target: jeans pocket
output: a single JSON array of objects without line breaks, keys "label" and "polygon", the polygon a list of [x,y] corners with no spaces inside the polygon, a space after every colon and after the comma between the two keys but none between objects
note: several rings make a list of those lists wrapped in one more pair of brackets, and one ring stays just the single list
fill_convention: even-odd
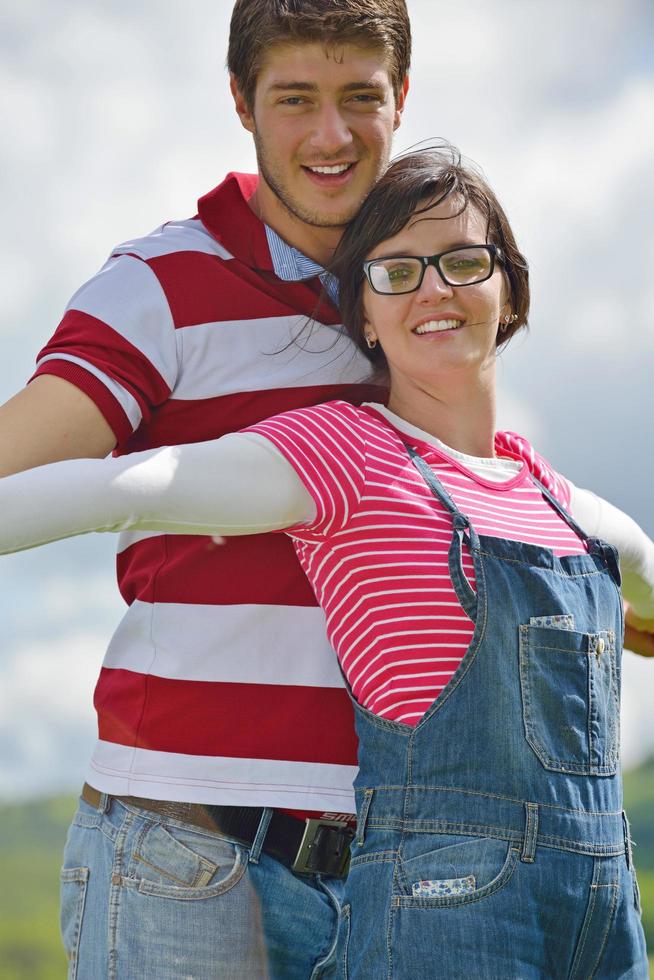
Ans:
[{"label": "jeans pocket", "polygon": [[449,908],[469,904],[490,896],[507,884],[514,872],[519,859],[519,850],[506,841],[489,838],[475,838],[447,835],[439,842],[439,846],[431,850],[409,856],[403,855],[398,867],[397,883],[400,893],[393,897],[393,907],[411,908]]},{"label": "jeans pocket", "polygon": [[227,891],[239,882],[247,867],[247,854],[240,846],[219,836],[183,827],[179,824],[167,824],[146,820],[135,841],[128,865],[128,877],[124,884],[136,884],[140,893],[159,897],[192,900],[211,898]]},{"label": "jeans pocket", "polygon": [[68,980],[76,980],[79,954],[79,946],[89,873],[89,869],[85,867],[63,868],[60,874],[61,905],[60,910],[60,925],[63,944],[68,960]]},{"label": "jeans pocket", "polygon": [[613,775],[617,772],[619,747],[619,694],[616,664],[615,634],[611,630],[589,633],[553,626],[521,625],[520,630],[520,678],[525,732],[527,741],[545,769],[552,771],[595,776]]}]

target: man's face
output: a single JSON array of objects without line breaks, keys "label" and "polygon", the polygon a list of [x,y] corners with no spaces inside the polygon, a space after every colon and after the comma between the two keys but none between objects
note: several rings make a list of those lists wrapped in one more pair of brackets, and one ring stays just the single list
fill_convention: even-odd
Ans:
[{"label": "man's face", "polygon": [[355,215],[366,196],[387,166],[394,130],[399,125],[405,92],[396,105],[386,52],[346,44],[334,51],[318,43],[296,44],[277,44],[268,55],[258,76],[253,109],[246,109],[233,85],[237,108],[243,124],[253,133],[262,183],[258,193],[261,217],[283,234],[287,225],[296,225],[298,220],[317,229],[340,228]]}]

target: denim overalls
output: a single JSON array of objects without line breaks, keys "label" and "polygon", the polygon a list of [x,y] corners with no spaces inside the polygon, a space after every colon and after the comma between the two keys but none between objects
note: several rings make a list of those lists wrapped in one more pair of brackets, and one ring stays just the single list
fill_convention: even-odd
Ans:
[{"label": "denim overalls", "polygon": [[[588,545],[588,554],[558,558],[545,548],[477,534],[424,461],[407,447],[433,494],[451,513],[454,527],[449,556],[451,578],[461,604],[475,625],[472,641],[454,677],[415,728],[382,719],[356,704],[360,772],[356,782],[358,825],[344,901],[341,966],[345,977],[369,980],[428,978],[478,978],[482,980],[647,977],[647,963],[627,823],[623,814],[619,754],[620,655],[623,627],[617,556],[612,546],[586,536],[545,488],[540,488],[552,506]],[[476,593],[467,581],[460,561],[464,540],[474,555]]]}]

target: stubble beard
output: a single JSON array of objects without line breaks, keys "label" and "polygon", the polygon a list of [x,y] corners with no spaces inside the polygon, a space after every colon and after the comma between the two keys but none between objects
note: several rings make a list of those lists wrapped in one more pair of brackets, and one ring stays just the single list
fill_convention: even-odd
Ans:
[{"label": "stubble beard", "polygon": [[[312,227],[342,229],[351,221],[358,212],[365,198],[374,185],[374,181],[367,192],[353,205],[341,213],[322,214],[305,207],[298,197],[292,194],[279,174],[269,160],[261,139],[255,132],[254,139],[259,173],[287,213],[294,218]],[[375,183],[383,171],[380,167],[380,172],[375,177]]]}]

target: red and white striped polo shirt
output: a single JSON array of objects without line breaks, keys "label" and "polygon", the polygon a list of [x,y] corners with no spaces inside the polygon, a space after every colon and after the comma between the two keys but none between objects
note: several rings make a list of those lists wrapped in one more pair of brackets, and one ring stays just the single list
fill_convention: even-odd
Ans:
[{"label": "red and white striped polo shirt", "polygon": [[[99,736],[87,778],[96,788],[111,793],[174,800],[336,811],[351,811],[356,748],[351,707],[325,633],[324,616],[285,536],[269,534],[228,539],[221,545],[206,537],[133,532],[120,537],[118,560],[119,586],[129,608],[111,641],[95,693]],[[286,283],[275,276],[264,227],[246,204],[256,185],[255,176],[232,175],[200,201],[197,218],[166,224],[147,237],[118,246],[103,269],[74,295],[56,332],[41,353],[36,374],[55,374],[75,384],[95,401],[115,431],[119,453],[214,438],[283,411],[337,398],[359,400],[383,397],[379,388],[366,383],[370,367],[339,330],[337,311],[321,299],[318,279]]]},{"label": "red and white striped polo shirt", "polygon": [[[570,487],[519,437],[507,432],[496,436],[496,454],[522,460],[514,476],[502,483],[485,478],[464,463],[459,454],[450,455],[434,445],[396,430],[385,415],[368,405],[360,408],[339,402],[282,415],[251,428],[271,441],[293,465],[317,505],[315,521],[291,530],[300,561],[326,613],[328,634],[358,701],[377,715],[414,726],[453,675],[469,644],[475,627],[461,607],[453,588],[448,568],[448,551],[452,536],[452,519],[441,503],[436,500],[408,456],[403,440],[414,444],[479,533],[549,547],[558,555],[584,553],[585,545],[547,501],[530,477],[530,469],[567,507]],[[469,551],[462,560],[466,574],[474,588],[474,568]]]}]

